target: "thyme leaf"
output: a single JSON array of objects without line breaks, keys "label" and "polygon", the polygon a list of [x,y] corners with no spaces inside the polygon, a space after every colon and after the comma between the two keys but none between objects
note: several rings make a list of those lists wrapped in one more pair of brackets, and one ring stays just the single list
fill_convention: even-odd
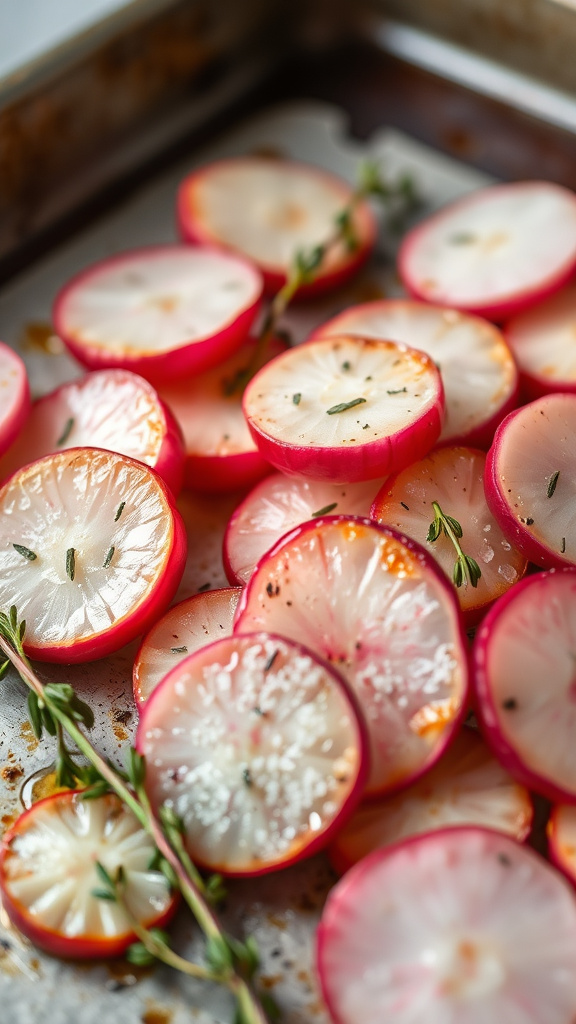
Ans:
[{"label": "thyme leaf", "polygon": [[325,411],[329,415],[337,414],[348,410],[366,402],[366,398],[359,397],[348,402],[340,403],[333,406]]}]

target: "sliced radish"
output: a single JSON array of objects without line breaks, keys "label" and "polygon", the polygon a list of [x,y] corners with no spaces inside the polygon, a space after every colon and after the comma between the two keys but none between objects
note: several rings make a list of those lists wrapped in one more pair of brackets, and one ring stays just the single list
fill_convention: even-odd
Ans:
[{"label": "sliced radish", "polygon": [[349,681],[366,716],[370,736],[372,769],[368,789],[371,795],[405,786],[433,764],[453,736],[463,714],[467,687],[467,653],[454,591],[432,559],[418,546],[367,520],[344,516],[319,518],[290,532],[259,562],[241,598],[234,630],[241,633],[263,629],[300,640],[339,668]]},{"label": "sliced radish", "polygon": [[20,357],[4,343],[0,342],[0,455],[8,449],[13,443],[23,427],[30,411],[30,393],[27,372],[24,364]]},{"label": "sliced radish", "polygon": [[[334,234],[337,218],[350,204],[354,192],[348,183],[317,167],[297,162],[245,155],[212,163],[189,175],[181,185],[178,198],[178,218],[181,235],[188,241],[215,244],[246,256],[256,264],[263,274],[267,291],[276,292],[284,283],[298,251],[312,249],[330,239]],[[366,201],[355,206],[352,218],[352,229],[356,244],[352,246],[341,243],[331,248],[312,282],[302,287],[299,294],[309,294],[340,286],[365,262],[375,243],[377,231],[374,215]]]},{"label": "sliced radish", "polygon": [[67,383],[37,401],[17,442],[0,462],[0,479],[5,479],[15,470],[52,452],[80,446],[97,447],[118,452],[143,462],[158,472],[176,495],[182,484],[185,457],[181,432],[174,418],[151,385],[142,377],[125,370],[113,369],[92,372],[80,379]]},{"label": "sliced radish", "polygon": [[401,278],[410,293],[416,298],[499,319],[535,304],[567,282],[576,267],[576,197],[573,192],[550,182],[530,181],[494,186],[480,190],[448,206],[409,232],[401,246],[398,265]]},{"label": "sliced radish", "polygon": [[493,831],[460,827],[419,836],[391,848],[376,851],[350,871],[329,896],[318,933],[317,962],[323,993],[335,1024],[422,1024],[572,1024],[576,1013],[576,898],[564,879],[529,848]]},{"label": "sliced radish", "polygon": [[92,800],[82,800],[81,793],[66,791],[41,800],[20,816],[5,836],[0,854],[0,887],[3,908],[20,931],[34,943],[56,956],[95,959],[121,955],[136,938],[129,916],[119,903],[97,897],[93,891],[105,888],[95,865],[101,864],[113,879],[121,867],[125,875],[124,896],[130,915],[146,928],[163,926],[174,913],[176,902],[161,871],[150,868],[156,847],[135,817],[115,795],[109,795]]},{"label": "sliced radish", "polygon": [[244,394],[244,411],[253,437],[264,457],[278,469],[287,473],[332,482],[358,482],[398,471],[427,452],[440,435],[444,404],[441,380],[433,361],[425,354],[395,343],[349,336],[314,341],[287,351],[265,366],[250,382]]},{"label": "sliced radish", "polygon": [[160,682],[180,661],[200,648],[232,634],[233,620],[241,592],[240,588],[233,587],[215,590],[197,594],[171,608],[152,628],[144,637],[133,666],[133,678],[134,694],[137,704],[143,704]]},{"label": "sliced radish", "polygon": [[[234,355],[214,369],[162,386],[161,394],[181,425],[184,435],[186,450],[185,486],[195,490],[211,492],[224,492],[253,485],[271,470],[270,464],[263,458],[252,438],[242,410],[242,388],[229,392],[239,372],[250,365],[256,351],[257,341],[249,338]],[[285,350],[286,344],[273,340],[267,352],[268,359]]]},{"label": "sliced radish", "polygon": [[464,554],[474,558],[482,573],[475,587],[466,577],[456,591],[468,627],[478,622],[490,604],[524,575],[527,565],[525,557],[509,543],[486,503],[483,481],[486,455],[472,448],[446,447],[433,452],[384,484],[373,503],[371,515],[376,521],[399,530],[428,548],[451,580],[458,555],[453,543],[443,532],[432,544],[427,540],[428,530],[435,517],[433,502],[437,502],[444,513],[454,518],[461,526],[463,533],[460,543]]},{"label": "sliced radish", "polygon": [[242,585],[247,582],[260,558],[289,530],[313,518],[329,513],[368,516],[379,481],[339,485],[312,481],[278,473],[267,477],[252,490],[231,517],[224,537],[223,552],[225,569],[230,582]]},{"label": "sliced radish", "polygon": [[281,637],[263,634],[225,638],[196,652],[178,665],[161,683],[143,709],[137,737],[138,750],[146,756],[149,767],[146,784],[154,809],[166,803],[184,820],[187,849],[198,864],[230,875],[258,874],[277,869],[313,853],[328,841],[335,827],[350,812],[360,796],[367,772],[365,729],[356,712],[356,704],[338,673],[302,646]]},{"label": "sliced radish", "polygon": [[120,254],[94,265],[73,278],[58,294],[54,308],[55,329],[74,356],[85,366],[95,369],[118,367],[132,370],[151,380],[164,380],[207,369],[233,353],[246,337],[259,307],[262,290],[261,276],[254,266],[237,257],[207,247],[174,246],[151,247]]},{"label": "sliced radish", "polygon": [[15,473],[0,490],[0,608],[7,610],[13,603],[26,621],[25,648],[29,656],[40,660],[73,663],[101,657],[116,650],[143,632],[166,608],[178,586],[187,555],[184,527],[165,483],[147,466],[119,454],[88,448],[79,448],[48,456]]},{"label": "sliced radish", "polygon": [[436,765],[413,786],[393,797],[362,804],[338,834],[330,849],[330,859],[339,872],[343,873],[372,851],[416,834],[457,825],[478,825],[507,833],[519,841],[527,839],[534,813],[528,790],[514,781],[493,756],[474,730],[464,727]]},{"label": "sliced radish", "polygon": [[566,569],[529,576],[498,601],[479,628],[474,645],[474,676],[480,720],[487,740],[504,766],[517,778],[531,788],[553,800],[572,803],[576,802],[576,764],[573,754],[576,717],[576,570]]},{"label": "sliced radish", "polygon": [[426,352],[440,369],[445,394],[446,410],[440,441],[446,443],[459,443],[488,448],[499,421],[518,403],[518,374],[514,360],[501,332],[485,320],[448,309],[414,301],[398,299],[374,301],[351,307],[316,329],[311,338],[355,333],[362,336],[403,343]]},{"label": "sliced radish", "polygon": [[532,399],[551,392],[576,392],[576,285],[570,284],[535,307],[510,320],[506,326],[506,338],[519,368],[523,390],[526,397]]},{"label": "sliced radish", "polygon": [[552,810],[547,826],[548,848],[548,855],[552,862],[566,875],[573,885],[576,885],[576,807],[568,805],[556,805]]},{"label": "sliced radish", "polygon": [[486,461],[485,480],[486,498],[491,511],[505,535],[531,561],[546,568],[560,567],[576,563],[576,539],[574,501],[576,490],[576,394],[549,394],[509,414],[497,430]]}]

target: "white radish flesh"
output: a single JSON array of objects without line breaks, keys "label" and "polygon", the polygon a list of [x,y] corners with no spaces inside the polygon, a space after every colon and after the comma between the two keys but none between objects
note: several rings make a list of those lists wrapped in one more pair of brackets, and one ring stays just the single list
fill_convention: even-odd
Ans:
[{"label": "white radish flesh", "polygon": [[11,348],[0,342],[0,455],[8,449],[13,443],[24,425],[30,410],[30,395],[28,379],[26,369],[21,359]]},{"label": "white radish flesh", "polygon": [[524,391],[528,398],[534,398],[553,391],[576,391],[576,285],[570,284],[538,305],[510,320],[505,328],[506,338],[519,368]]}]

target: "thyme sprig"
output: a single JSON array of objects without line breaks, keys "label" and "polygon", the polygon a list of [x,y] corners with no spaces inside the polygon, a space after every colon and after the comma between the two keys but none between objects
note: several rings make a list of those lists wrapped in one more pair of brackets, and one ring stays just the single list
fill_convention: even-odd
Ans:
[{"label": "thyme sprig", "polygon": [[225,394],[229,396],[242,391],[263,363],[269,343],[276,332],[279,321],[302,286],[313,281],[327,258],[342,243],[350,253],[355,251],[359,244],[354,225],[354,214],[358,205],[367,198],[373,198],[383,205],[396,224],[410,212],[419,202],[413,179],[407,173],[394,182],[386,180],[377,161],[368,161],[360,166],[359,181],[347,205],[334,216],[333,230],[325,240],[305,250],[298,250],[295,254],[285,283],[273,298],[259,333],[255,350],[248,366],[240,370],[225,384]]},{"label": "thyme sprig", "polygon": [[[126,772],[119,771],[96,750],[84,730],[92,728],[94,718],[91,708],[77,697],[71,685],[64,683],[43,684],[35,672],[23,649],[25,622],[19,621],[16,607],[12,606],[8,614],[0,611],[0,648],[6,659],[0,668],[0,674],[4,674],[11,663],[29,689],[28,708],[34,733],[41,739],[44,731],[58,738],[57,768],[64,785],[88,785],[83,795],[85,799],[94,799],[112,790],[129,809],[156,844],[161,869],[172,884],[177,886],[206,938],[206,969],[201,965],[188,965],[186,972],[217,981],[227,987],[236,999],[235,1024],[269,1024],[270,1018],[254,986],[253,979],[257,964],[257,952],[252,938],[242,944],[226,935],[213,908],[222,891],[221,878],[205,883],[186,851],[183,838],[183,823],[170,807],[162,806],[159,821],[153,813],[145,788],[146,765],[144,757],[132,747],[128,751]],[[179,970],[183,969],[182,959],[171,951],[161,934],[144,929],[137,933],[144,950]],[[122,898],[123,877],[112,878],[98,874],[108,895],[100,898]],[[64,743],[65,733],[78,750],[73,754]],[[220,951],[220,964],[217,970],[214,962],[216,949]],[[80,763],[80,756],[88,763]]]},{"label": "thyme sprig", "polygon": [[432,544],[443,534],[453,543],[457,556],[453,571],[453,580],[455,587],[460,588],[466,580],[473,588],[477,587],[481,574],[480,567],[474,558],[464,553],[460,544],[463,533],[461,525],[457,520],[443,512],[438,502],[433,501],[434,519],[429,528],[426,540]]}]

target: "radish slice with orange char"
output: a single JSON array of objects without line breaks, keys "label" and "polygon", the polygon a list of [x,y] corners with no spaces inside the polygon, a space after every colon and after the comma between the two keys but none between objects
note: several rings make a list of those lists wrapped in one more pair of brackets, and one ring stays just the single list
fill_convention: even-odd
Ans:
[{"label": "radish slice with orange char", "polygon": [[137,704],[143,704],[161,681],[180,661],[200,648],[232,634],[233,620],[241,592],[239,587],[214,590],[196,594],[172,607],[152,628],[144,637],[133,666],[133,678],[134,696]]},{"label": "radish slice with orange char", "polygon": [[516,782],[500,764],[473,729],[464,727],[436,765],[413,786],[392,797],[362,803],[339,833],[329,850],[331,862],[339,872],[343,873],[372,851],[417,834],[457,825],[475,825],[505,832],[520,842],[525,840],[530,832],[533,815],[533,808],[528,790]]},{"label": "radish slice with orange char", "polygon": [[[336,218],[351,204],[353,191],[348,183],[317,167],[298,162],[253,156],[242,156],[208,164],[188,176],[181,185],[178,198],[178,220],[182,237],[188,241],[219,245],[246,256],[257,265],[263,274],[267,290],[275,293],[284,284],[298,251],[312,249],[334,236]],[[353,275],[369,256],[376,240],[377,226],[370,206],[364,201],[354,207],[351,224],[356,244],[352,246],[342,243],[332,247],[311,282],[302,286],[298,294],[305,295],[337,287]]]},{"label": "radish slice with orange char", "polygon": [[254,875],[278,869],[309,855],[325,844],[359,799],[367,772],[366,733],[354,700],[338,673],[307,649],[282,637],[262,633],[224,639],[197,651],[175,668],[161,683],[143,709],[136,746],[147,759],[146,787],[155,811],[166,803],[184,820],[186,847],[197,864],[229,875]]},{"label": "radish slice with orange char", "polygon": [[506,338],[519,368],[523,391],[527,398],[535,398],[551,392],[576,392],[576,286],[572,283],[538,305],[510,320],[505,327]]},{"label": "radish slice with orange char", "polygon": [[401,299],[374,301],[351,307],[313,331],[312,338],[346,334],[353,334],[403,343],[426,352],[439,368],[444,388],[446,405],[444,422],[439,441],[443,443],[459,443],[488,448],[499,421],[518,403],[518,374],[514,360],[501,332],[486,320],[443,307]]},{"label": "radish slice with orange char", "polygon": [[27,623],[24,644],[28,656],[41,660],[74,663],[105,656],[138,636],[165,610],[178,587],[186,559],[186,537],[182,521],[164,482],[145,465],[118,454],[90,448],[79,448],[45,457],[15,473],[0,490],[0,608],[7,610],[13,603]]},{"label": "radish slice with orange char", "polygon": [[373,853],[352,869],[330,893],[318,932],[317,963],[322,989],[334,1024],[422,1024],[572,1024],[576,1013],[576,897],[566,881],[531,849],[495,832],[476,828],[459,828],[430,833]]},{"label": "radish slice with orange char", "polygon": [[20,357],[6,345],[0,342],[0,454],[7,450],[13,443],[24,425],[30,410],[30,392],[26,368]]},{"label": "radish slice with orange char", "polygon": [[114,794],[83,801],[80,793],[66,791],[41,800],[20,816],[4,837],[0,858],[0,887],[3,908],[20,931],[35,944],[56,956],[83,959],[107,958],[121,955],[136,938],[129,916],[118,903],[96,897],[93,890],[104,890],[103,881],[95,866],[99,862],[114,880],[120,866],[124,869],[126,903],[131,916],[146,928],[161,927],[172,917],[177,903],[162,872],[149,867],[156,851],[153,842],[132,813]]},{"label": "radish slice with orange char", "polygon": [[118,452],[143,462],[157,471],[176,495],[182,484],[185,454],[180,429],[174,418],[151,385],[143,378],[128,371],[116,369],[93,372],[76,381],[69,382],[37,401],[17,442],[0,462],[0,479],[5,479],[17,469],[50,453],[80,446],[96,447]]},{"label": "radish slice with orange char", "polygon": [[553,808],[547,825],[548,855],[553,864],[566,875],[573,885],[576,885],[576,806],[559,804]]},{"label": "radish slice with orange char", "polygon": [[223,545],[224,566],[230,582],[242,585],[247,582],[260,558],[291,529],[313,518],[332,513],[368,516],[379,481],[371,481],[353,484],[339,484],[323,483],[277,473],[269,476],[252,490],[232,515],[225,533]]},{"label": "radish slice with orange char", "polygon": [[576,715],[576,569],[565,569],[529,576],[497,602],[482,624],[476,636],[473,655],[477,710],[485,737],[501,762],[519,781],[554,801],[576,804],[576,765],[573,754]]},{"label": "radish slice with orange char", "polygon": [[172,379],[183,374],[203,371],[231,355],[243,341],[259,308],[262,291],[262,279],[256,268],[238,257],[208,248],[172,245],[151,247],[124,253],[98,263],[77,275],[58,294],[54,308],[55,329],[73,355],[84,365],[92,369],[120,367],[134,371],[152,381]]},{"label": "radish slice with orange char", "polygon": [[572,191],[550,182],[528,181],[494,186],[479,190],[446,207],[416,227],[406,235],[400,249],[398,265],[401,278],[411,295],[424,301],[437,303],[495,319],[502,319],[542,300],[567,282],[576,268],[576,196]]},{"label": "radish slice with orange char", "polygon": [[545,568],[559,567],[576,564],[576,395],[556,393],[547,395],[509,414],[497,430],[487,458],[485,474],[486,498],[490,509],[505,535],[530,561]]},{"label": "radish slice with orange char", "polygon": [[294,529],[262,558],[242,595],[234,629],[241,633],[263,629],[300,640],[339,668],[353,687],[369,726],[372,767],[367,791],[372,795],[406,786],[435,762],[454,735],[464,711],[467,687],[467,655],[459,611],[452,587],[430,557],[419,546],[368,520],[344,516],[320,518]]},{"label": "radish slice with orange char", "polygon": [[482,572],[474,587],[466,577],[456,591],[468,627],[474,625],[486,611],[490,604],[523,576],[527,567],[526,558],[510,544],[486,503],[483,482],[486,457],[483,452],[463,447],[447,447],[436,450],[386,483],[375,498],[371,511],[372,518],[385,525],[392,526],[427,547],[451,580],[458,555],[452,541],[443,533],[432,543],[427,540],[428,530],[435,517],[433,502],[437,502],[444,513],[454,518],[462,527],[462,536],[459,542],[465,555],[473,557]]},{"label": "radish slice with orange char", "polygon": [[357,482],[396,472],[428,452],[440,434],[444,409],[443,390],[439,374],[432,360],[424,353],[390,342],[350,336],[316,340],[287,351],[265,366],[250,382],[244,394],[244,412],[254,439],[264,457],[278,469],[289,474],[333,482]]}]

